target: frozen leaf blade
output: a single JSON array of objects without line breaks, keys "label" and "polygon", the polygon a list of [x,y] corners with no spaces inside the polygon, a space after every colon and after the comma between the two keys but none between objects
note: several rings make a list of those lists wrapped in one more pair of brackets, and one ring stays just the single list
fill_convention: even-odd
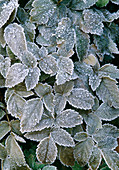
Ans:
[{"label": "frozen leaf blade", "polygon": [[75,140],[79,142],[85,141],[88,137],[88,134],[85,132],[77,132],[74,137]]},{"label": "frozen leaf blade", "polygon": [[0,124],[0,141],[11,129],[11,127],[10,127],[8,122],[6,121],[1,121]]},{"label": "frozen leaf blade", "polygon": [[91,75],[89,78],[89,84],[91,87],[94,92],[99,86],[102,80],[101,79],[98,75],[94,74],[96,75]]},{"label": "frozen leaf blade", "polygon": [[52,136],[51,138],[50,136],[46,138],[41,141],[38,146],[36,151],[37,157],[37,158],[41,163],[46,164],[50,164],[54,162],[56,158],[57,154],[57,148],[54,142]]},{"label": "frozen leaf blade", "polygon": [[37,67],[29,69],[29,72],[25,79],[25,83],[26,85],[27,91],[31,91],[29,90],[34,89],[34,87],[38,84],[40,73],[40,69]]},{"label": "frozen leaf blade", "polygon": [[52,92],[52,87],[46,83],[44,83],[46,84],[38,83],[36,87],[34,89],[36,93],[39,97],[42,97]]},{"label": "frozen leaf blade", "polygon": [[23,52],[27,50],[27,47],[26,40],[23,27],[17,24],[18,23],[12,23],[14,24],[9,24],[5,29],[4,34],[5,40],[8,45],[13,53],[19,58],[21,58],[20,56]]},{"label": "frozen leaf blade", "polygon": [[70,104],[75,107],[78,108],[82,109],[87,110],[91,109],[94,104],[94,98],[91,93],[90,93],[86,90],[82,88],[74,88],[71,93],[68,97],[67,99],[69,103]]},{"label": "frozen leaf blade", "polygon": [[56,123],[59,127],[63,127],[68,128],[75,127],[77,125],[82,124],[82,118],[79,114],[79,113],[73,110],[69,109],[68,109],[64,111],[59,114],[56,118]]},{"label": "frozen leaf blade", "polygon": [[36,98],[35,99],[31,99],[27,101],[23,109],[23,115],[21,119],[21,131],[23,132],[27,131],[26,132],[36,125],[41,119],[43,112],[43,104],[41,100],[42,99]]},{"label": "frozen leaf blade", "polygon": [[0,159],[4,160],[5,159],[7,155],[7,151],[5,147],[3,147],[5,146],[0,143]]},{"label": "frozen leaf blade", "polygon": [[55,142],[56,143],[61,146],[74,146],[74,142],[73,139],[69,133],[64,130],[59,128],[55,128],[51,133],[51,135],[53,139]]},{"label": "frozen leaf blade", "polygon": [[2,63],[0,64],[0,68],[2,76],[3,76],[5,79],[7,75],[11,64],[11,61],[9,57],[6,57]]},{"label": "frozen leaf blade", "polygon": [[22,97],[15,93],[12,93],[10,97],[9,98],[8,102],[7,103],[7,107],[8,113],[12,115],[13,117],[21,119],[23,112],[23,108],[25,104],[25,101]]},{"label": "frozen leaf blade", "polygon": [[51,93],[49,94],[48,94],[43,97],[43,101],[45,106],[48,111],[53,112],[54,112],[54,102],[53,104],[54,100],[54,95],[55,94]]},{"label": "frozen leaf blade", "polygon": [[43,170],[56,170],[58,169],[54,166],[52,166],[48,165],[48,166],[43,167]]},{"label": "frozen leaf blade", "polygon": [[58,114],[59,113],[65,108],[67,99],[66,98],[66,97],[57,93],[56,93],[54,97],[54,106],[55,104],[54,111]]},{"label": "frozen leaf blade", "polygon": [[10,87],[9,88],[13,87],[18,84],[22,82],[23,82],[23,81],[28,74],[28,70],[29,71],[27,67],[24,65],[20,63],[16,63],[12,65],[9,70],[6,78],[6,87]]},{"label": "frozen leaf blade", "polygon": [[74,156],[76,160],[77,160],[80,165],[81,166],[85,166],[87,164],[92,153],[93,147],[93,142],[92,138],[87,138],[87,140],[80,142],[75,145],[74,152]]}]

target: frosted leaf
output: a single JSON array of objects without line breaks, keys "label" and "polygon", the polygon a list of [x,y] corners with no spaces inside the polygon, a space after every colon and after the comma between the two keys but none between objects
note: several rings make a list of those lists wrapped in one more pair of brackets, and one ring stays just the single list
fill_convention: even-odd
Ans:
[{"label": "frosted leaf", "polygon": [[38,83],[40,74],[40,69],[38,67],[34,67],[34,68],[29,69],[29,72],[25,79],[25,83],[26,85],[27,91],[29,91],[35,87]]},{"label": "frosted leaf", "polygon": [[36,152],[37,156],[36,154],[38,161],[39,161],[43,164],[51,164],[55,161],[57,154],[57,148],[53,140],[53,138],[49,136],[49,137],[46,138],[41,141],[38,146]]},{"label": "frosted leaf", "polygon": [[66,97],[64,97],[64,96],[57,93],[56,93],[54,97],[54,105],[55,103],[54,111],[58,114],[59,113],[65,108],[66,104]]},{"label": "frosted leaf", "polygon": [[26,132],[37,124],[41,119],[43,112],[43,104],[41,100],[42,99],[36,98],[35,99],[31,99],[27,101],[23,109],[23,115],[21,119],[21,131],[23,132],[27,131]]},{"label": "frosted leaf", "polygon": [[[68,73],[61,70],[59,70],[56,76],[56,81],[57,85],[61,85],[67,82],[68,81],[72,80],[73,78],[72,79],[73,76]],[[75,79],[76,78],[74,78],[74,79]]]},{"label": "frosted leaf", "polygon": [[26,40],[29,41],[34,42],[36,31],[35,32],[36,27],[35,24],[32,23],[28,21],[26,22],[23,24],[22,25],[23,29],[24,28],[25,37],[26,35]]},{"label": "frosted leaf", "polygon": [[75,126],[83,123],[82,120],[82,116],[79,115],[79,113],[73,110],[69,109],[68,109],[64,111],[59,114],[56,118],[56,123],[59,127],[63,127],[68,128],[75,127]]},{"label": "frosted leaf", "polygon": [[98,142],[98,148],[102,150],[104,149],[109,150],[115,149],[118,145],[117,140],[117,139],[110,136],[107,137],[103,139]]},{"label": "frosted leaf", "polygon": [[39,66],[42,71],[46,74],[48,74],[55,75],[58,69],[57,66],[56,60],[52,55],[48,55],[42,58],[41,59],[39,62]]},{"label": "frosted leaf", "polygon": [[61,146],[74,146],[75,145],[73,139],[70,134],[66,131],[62,129],[58,128],[54,128],[52,132],[51,131],[51,135],[53,139],[55,142],[56,143]]},{"label": "frosted leaf", "polygon": [[1,7],[0,14],[0,28],[8,21],[13,11],[18,8],[19,4],[18,5],[18,0],[9,0],[11,1],[6,1],[8,2],[4,1],[2,2],[0,6],[1,6],[0,9]]},{"label": "frosted leaf", "polygon": [[5,47],[6,43],[4,37],[4,27],[1,27],[0,30],[0,43],[3,48]]},{"label": "frosted leaf", "polygon": [[0,141],[11,129],[11,127],[10,127],[8,122],[6,121],[1,121],[0,124]]},{"label": "frosted leaf", "polygon": [[11,120],[11,123],[10,121],[12,128],[12,132],[14,132],[14,133],[19,135],[22,136],[22,134],[20,130],[20,122],[17,118],[17,120]]},{"label": "frosted leaf", "polygon": [[113,169],[114,170],[118,170],[119,168],[119,155],[116,151],[110,150],[106,150],[108,149],[102,151],[103,157],[105,161],[109,168]]},{"label": "frosted leaf", "polygon": [[90,55],[87,55],[86,59],[85,59],[82,61],[89,65],[94,66],[95,66],[94,69],[96,67],[98,69],[100,67],[99,64],[97,57],[95,57],[95,55],[91,53],[88,54]]},{"label": "frosted leaf", "polygon": [[0,70],[3,77],[6,78],[7,75],[11,64],[11,61],[9,57],[6,57],[2,63],[0,65]]},{"label": "frosted leaf", "polygon": [[23,108],[25,104],[25,101],[22,97],[15,93],[12,93],[9,98],[7,103],[7,107],[8,113],[12,115],[13,117],[21,119],[23,112]]},{"label": "frosted leaf", "polygon": [[118,5],[119,4],[119,0],[111,0],[111,2]]},{"label": "frosted leaf", "polygon": [[54,97],[53,93],[49,93],[51,94],[48,94],[43,97],[43,101],[46,108],[48,110],[52,112],[54,112],[54,105],[53,100],[54,102]]},{"label": "frosted leaf", "polygon": [[52,130],[46,128],[40,131],[29,132],[24,135],[26,138],[34,141],[40,141],[49,136],[50,135],[50,131]]},{"label": "frosted leaf", "polygon": [[16,163],[18,166],[25,165],[26,164],[25,160],[24,155],[20,147],[12,134],[6,139],[6,145],[7,153],[10,158],[10,165],[11,163],[13,167]]},{"label": "frosted leaf", "polygon": [[98,169],[102,159],[100,150],[96,147],[94,147],[90,158],[89,160],[89,164],[88,162],[90,168],[93,170],[97,170]]},{"label": "frosted leaf", "polygon": [[4,77],[0,74],[0,88],[4,88],[5,86],[5,81]]},{"label": "frosted leaf", "polygon": [[16,63],[12,65],[9,70],[6,78],[6,82],[4,83],[6,83],[6,87],[10,87],[9,88],[13,87],[18,84],[22,82],[23,82],[23,81],[28,74],[28,70],[29,71],[27,67],[24,65],[20,63]]},{"label": "frosted leaf", "polygon": [[65,41],[65,48],[67,52],[71,50],[72,48],[73,50],[74,44],[74,30],[71,26],[71,20],[68,18],[63,18],[62,17],[61,22],[58,23],[58,27],[56,28],[56,32],[55,34],[57,38],[57,43],[60,44],[64,41]]},{"label": "frosted leaf", "polygon": [[0,107],[0,120],[6,115],[5,111],[3,111]]},{"label": "frosted leaf", "polygon": [[98,116],[92,113],[91,113],[87,115],[85,115],[84,119],[87,124],[87,129],[88,133],[92,135],[93,134],[94,134],[96,130],[102,128],[102,122]]},{"label": "frosted leaf", "polygon": [[81,61],[86,57],[89,47],[89,41],[90,43],[89,35],[83,32],[79,29],[78,28],[74,31],[76,31],[76,46],[75,44],[76,48],[76,52],[79,59]]},{"label": "frosted leaf", "polygon": [[46,84],[38,83],[36,87],[34,89],[36,93],[39,97],[42,97],[52,92],[52,87],[46,83],[44,83]]},{"label": "frosted leaf", "polygon": [[41,25],[42,24],[46,24],[51,16],[52,16],[55,11],[56,7],[56,4],[52,3],[54,2],[50,0],[45,0],[41,1],[37,0],[34,0],[32,4],[33,8],[30,13],[31,17],[30,18],[31,22],[36,23]]},{"label": "frosted leaf", "polygon": [[0,159],[4,160],[6,158],[7,154],[6,148],[4,147],[5,146],[0,143]]},{"label": "frosted leaf", "polygon": [[10,24],[5,28],[4,33],[5,40],[8,45],[13,53],[19,58],[21,58],[20,56],[23,52],[27,50],[27,47],[26,40],[23,27],[17,24],[18,23],[12,23],[14,24]]},{"label": "frosted leaf", "polygon": [[65,96],[69,96],[73,88],[74,84],[74,82],[73,81],[69,81],[69,82],[64,83],[66,84],[58,85],[55,83],[54,89],[56,94],[57,93],[58,93]]},{"label": "frosted leaf", "polygon": [[73,153],[73,148],[71,147],[60,147],[59,154],[59,159],[63,165],[68,166],[74,166],[75,162],[74,156]]},{"label": "frosted leaf", "polygon": [[24,138],[20,136],[15,134],[14,132],[11,132],[12,136],[14,136],[14,138],[18,141],[22,143],[26,143],[27,142],[23,139]]},{"label": "frosted leaf", "polygon": [[[105,9],[101,9],[100,11],[103,18],[103,22],[110,22],[110,23],[114,21],[116,19],[118,19],[119,15],[119,10],[116,12],[111,13],[107,10]],[[109,1],[110,0],[108,0],[108,1]]]},{"label": "frosted leaf", "polygon": [[43,167],[43,170],[57,170],[57,167],[48,165],[48,166]]},{"label": "frosted leaf", "polygon": [[80,24],[81,26],[81,30],[86,33],[88,33],[100,35],[103,33],[103,29],[104,25],[103,25],[101,16],[96,12],[95,13],[92,9],[88,10],[90,9],[87,9],[83,11],[83,19],[82,19]]},{"label": "frosted leaf", "polygon": [[102,81],[100,77],[95,74],[96,75],[91,75],[89,78],[89,84],[91,87],[94,92],[99,86],[101,81]]},{"label": "frosted leaf", "polygon": [[82,109],[87,110],[91,109],[94,104],[94,98],[91,93],[90,93],[86,90],[82,88],[74,88],[71,93],[68,97],[67,99],[69,103],[70,104],[74,107]]},{"label": "frosted leaf", "polygon": [[98,95],[99,99],[103,101],[104,102],[110,102],[113,107],[115,108],[119,108],[119,90],[116,84],[117,83],[116,80],[112,79],[108,77],[104,77],[99,87],[97,88],[96,93]]},{"label": "frosted leaf", "polygon": [[103,78],[103,76],[108,76],[115,79],[118,78],[119,78],[119,69],[117,69],[117,67],[112,64],[106,64],[102,66],[99,70],[99,76],[100,74]]},{"label": "frosted leaf", "polygon": [[[83,0],[79,1],[77,0],[73,0],[72,3],[71,8],[74,10],[82,10],[86,8],[88,8],[94,5],[98,0]],[[84,3],[84,1],[85,1],[85,2]]]},{"label": "frosted leaf", "polygon": [[103,127],[96,132],[95,133],[93,136],[96,141],[98,142],[104,139],[104,138],[111,137],[115,138],[119,137],[119,131],[116,126],[115,126],[108,124],[104,124]]},{"label": "frosted leaf", "polygon": [[119,115],[119,109],[116,109],[112,107],[110,107],[108,103],[102,103],[100,106],[94,113],[96,115],[99,117],[101,117],[99,118],[106,121],[110,121],[116,119]]},{"label": "frosted leaf", "polygon": [[21,60],[23,64],[25,64],[27,67],[32,68],[37,66],[37,60],[36,59],[31,52],[27,51],[23,51],[25,52],[22,52]]},{"label": "frosted leaf", "polygon": [[85,166],[89,160],[90,157],[92,153],[93,147],[93,142],[92,138],[87,138],[87,140],[77,143],[74,148],[74,156],[76,160],[77,160],[80,165],[81,166]]},{"label": "frosted leaf", "polygon": [[111,53],[118,54],[119,54],[119,51],[117,47],[117,44],[115,43],[114,42],[110,37],[109,39],[109,47],[108,47]]},{"label": "frosted leaf", "polygon": [[34,56],[37,60],[41,59],[39,57],[39,53],[40,49],[35,43],[27,41],[27,47],[28,51],[30,51]]},{"label": "frosted leaf", "polygon": [[85,132],[79,132],[75,134],[74,138],[75,140],[80,142],[84,141],[88,138],[88,134]]},{"label": "frosted leaf", "polygon": [[30,10],[32,9],[32,4],[34,0],[29,0],[25,6],[24,8]]}]

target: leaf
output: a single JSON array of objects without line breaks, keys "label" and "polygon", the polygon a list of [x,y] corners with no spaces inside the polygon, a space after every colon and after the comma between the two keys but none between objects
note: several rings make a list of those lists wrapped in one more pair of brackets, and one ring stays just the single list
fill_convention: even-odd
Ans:
[{"label": "leaf", "polygon": [[93,136],[96,142],[97,141],[98,142],[102,140],[106,137],[106,138],[109,137],[117,138],[119,135],[119,129],[117,129],[117,127],[110,124],[104,124],[101,129],[97,130]]},{"label": "leaf", "polygon": [[46,164],[50,164],[54,162],[56,158],[57,154],[57,148],[54,142],[52,136],[51,138],[50,136],[46,138],[41,141],[38,146],[36,151],[37,157],[37,158],[41,163]]},{"label": "leaf", "polygon": [[119,1],[117,0],[111,0],[111,2],[118,5],[119,3]]},{"label": "leaf", "polygon": [[96,6],[101,8],[102,7],[106,6],[109,2],[109,0],[105,0],[101,1],[103,0],[99,0],[96,2]]},{"label": "leaf", "polygon": [[91,87],[94,92],[99,86],[102,80],[101,81],[101,77],[95,74],[96,75],[91,75],[89,78],[89,84]]},{"label": "leaf", "polygon": [[0,74],[0,88],[4,88],[5,86],[5,81],[4,77]]},{"label": "leaf", "polygon": [[87,140],[88,136],[89,135],[85,132],[77,132],[74,137],[75,140],[79,142],[81,142]]},{"label": "leaf", "polygon": [[42,97],[52,92],[52,87],[46,83],[44,83],[46,84],[38,83],[36,87],[34,89],[36,93],[39,97]]},{"label": "leaf", "polygon": [[4,117],[6,113],[0,108],[0,120]]},{"label": "leaf", "polygon": [[102,159],[100,150],[96,147],[93,147],[93,150],[91,156],[89,160],[89,167],[93,170],[97,170],[98,169],[101,162],[101,158]]},{"label": "leaf", "polygon": [[87,132],[92,135],[93,134],[97,131],[95,130],[102,128],[102,122],[98,116],[92,113],[88,113],[90,114],[84,116],[84,121],[86,122],[87,126]]},{"label": "leaf", "polygon": [[59,156],[59,158],[62,164],[66,166],[73,166],[75,162],[75,161],[73,153],[73,148],[71,147],[60,147]]},{"label": "leaf", "polygon": [[43,140],[43,139],[48,137],[50,135],[50,131],[52,131],[48,128],[46,128],[40,131],[29,132],[24,135],[26,138],[34,141],[38,141],[36,142]]},{"label": "leaf", "polygon": [[41,120],[43,112],[43,104],[41,100],[42,99],[36,98],[35,99],[31,99],[27,101],[23,109],[23,115],[21,119],[21,129],[22,133],[25,132],[26,132],[36,125]]},{"label": "leaf", "polygon": [[52,76],[56,74],[57,70],[58,70],[56,60],[53,56],[49,55],[45,56],[42,58],[41,59],[39,62],[39,66],[42,71],[46,74],[51,74]]},{"label": "leaf", "polygon": [[82,10],[86,8],[88,8],[94,5],[98,0],[85,0],[85,3],[84,0],[80,1],[76,0],[73,0],[72,3],[71,8],[74,10]]},{"label": "leaf", "polygon": [[6,148],[4,147],[5,146],[0,143],[0,159],[4,160],[6,158],[7,154]]},{"label": "leaf", "polygon": [[119,92],[118,88],[116,84],[117,83],[116,80],[113,79],[108,77],[104,77],[99,87],[97,88],[96,93],[98,95],[99,99],[103,101],[104,102],[110,102],[113,107],[115,108],[119,108]]},{"label": "leaf", "polygon": [[58,93],[64,96],[69,96],[73,88],[74,84],[74,82],[72,81],[68,81],[70,82],[67,82],[61,85],[57,85],[56,82],[54,87],[55,93]]},{"label": "leaf", "polygon": [[59,127],[63,127],[68,128],[75,127],[75,126],[83,123],[82,120],[82,116],[79,115],[79,113],[73,110],[69,109],[68,109],[66,110],[65,110],[59,114],[56,118],[56,123]]},{"label": "leaf", "polygon": [[29,69],[29,72],[25,79],[25,82],[27,90],[28,91],[32,89],[38,84],[40,73],[40,69],[37,67],[36,67]]},{"label": "leaf", "polygon": [[19,135],[22,136],[22,134],[20,130],[20,122],[17,118],[17,120],[11,120],[10,124],[11,123],[12,132],[14,132],[14,133]]},{"label": "leaf", "polygon": [[54,95],[55,94],[51,93],[49,94],[48,94],[43,97],[43,101],[45,106],[48,111],[53,112],[54,112],[54,102],[53,104],[54,99]]},{"label": "leaf", "polygon": [[41,25],[42,24],[46,24],[51,16],[52,16],[55,11],[56,7],[56,5],[52,2],[54,1],[48,0],[42,0],[44,1],[34,0],[32,4],[33,8],[30,13],[31,16],[30,19],[33,23],[36,23]]},{"label": "leaf", "polygon": [[57,93],[56,93],[54,97],[54,102],[55,108],[54,106],[54,111],[58,114],[65,108],[66,104],[66,97],[64,97],[64,96]]},{"label": "leaf", "polygon": [[83,19],[81,21],[81,30],[86,33],[96,34],[97,35],[101,35],[103,33],[103,29],[104,25],[103,25],[101,16],[96,12],[95,12],[91,9],[85,9],[83,12]]},{"label": "leaf", "polygon": [[87,140],[77,143],[74,148],[74,156],[75,158],[78,162],[80,166],[85,166],[89,160],[92,153],[93,147],[93,142],[92,138],[88,137],[90,138],[87,138]]},{"label": "leaf", "polygon": [[105,150],[110,150],[114,149],[118,146],[117,139],[113,137],[109,136],[103,139],[98,142],[98,148],[102,150],[104,149]]},{"label": "leaf", "polygon": [[7,75],[11,64],[11,61],[9,57],[6,57],[3,62],[2,62],[0,67],[2,76],[3,76],[5,79]]},{"label": "leaf", "polygon": [[20,166],[25,165],[26,164],[24,156],[22,151],[20,147],[16,141],[12,134],[6,139],[6,145],[7,153],[10,159],[10,164],[12,164],[13,168],[16,163],[19,167]]},{"label": "leaf", "polygon": [[91,109],[94,104],[94,98],[91,93],[90,93],[86,90],[82,88],[74,88],[71,93],[68,97],[67,99],[69,103],[70,104],[74,107],[86,110]]},{"label": "leaf", "polygon": [[0,141],[9,131],[10,133],[11,128],[8,122],[6,121],[1,121],[0,124]]},{"label": "leaf", "polygon": [[3,48],[5,47],[6,43],[4,37],[4,27],[1,27],[0,30],[0,43]]},{"label": "leaf", "polygon": [[27,47],[28,51],[32,53],[37,60],[41,59],[40,58],[39,56],[40,54],[39,53],[40,49],[35,43],[27,41]]},{"label": "leaf", "polygon": [[27,48],[26,40],[23,27],[17,24],[18,23],[12,23],[14,24],[10,24],[5,28],[4,33],[5,40],[8,45],[13,53],[19,58],[21,59],[21,54],[28,49]]},{"label": "leaf", "polygon": [[114,169],[112,170],[116,170],[119,169],[119,160],[118,162],[119,158],[119,154],[115,151],[111,150],[103,150],[102,153],[103,153],[103,157],[105,161],[109,168]]},{"label": "leaf", "polygon": [[9,88],[13,87],[18,84],[22,82],[23,82],[23,81],[28,74],[28,70],[29,71],[27,67],[24,65],[20,63],[16,63],[12,65],[9,70],[6,78],[6,87],[10,87]]},{"label": "leaf", "polygon": [[9,20],[10,16],[14,10],[15,9],[17,9],[19,5],[18,2],[18,0],[11,0],[9,1],[5,2],[7,1],[3,1],[0,5],[1,6],[0,9],[1,7],[0,16],[0,28]]},{"label": "leaf", "polygon": [[89,46],[89,41],[90,43],[89,35],[83,32],[77,27],[77,29],[75,29],[76,35],[76,45],[75,43],[76,48],[76,52],[79,59],[81,62],[85,57],[85,55],[86,57],[88,52]]},{"label": "leaf", "polygon": [[74,142],[73,139],[69,133],[62,129],[58,128],[54,128],[52,132],[51,131],[51,135],[53,139],[55,142],[56,143],[61,146],[74,146]]},{"label": "leaf", "polygon": [[37,60],[36,59],[31,52],[27,51],[23,51],[25,52],[22,52],[21,60],[23,64],[24,64],[29,68],[33,68],[37,66]]},{"label": "leaf", "polygon": [[[117,47],[117,44],[115,43],[114,42],[110,37],[109,40],[109,47],[108,47],[111,53],[119,54],[119,51]],[[118,17],[119,17],[119,16],[118,15]]]},{"label": "leaf", "polygon": [[26,142],[23,137],[17,135],[13,132],[10,133],[14,136],[15,140],[16,140],[22,143],[26,143]]},{"label": "leaf", "polygon": [[7,107],[8,113],[12,115],[13,117],[21,119],[23,112],[23,108],[25,104],[25,101],[22,97],[15,93],[12,93],[9,98],[7,103]]},{"label": "leaf", "polygon": [[43,167],[43,170],[56,170],[58,169],[54,166],[47,166]]}]

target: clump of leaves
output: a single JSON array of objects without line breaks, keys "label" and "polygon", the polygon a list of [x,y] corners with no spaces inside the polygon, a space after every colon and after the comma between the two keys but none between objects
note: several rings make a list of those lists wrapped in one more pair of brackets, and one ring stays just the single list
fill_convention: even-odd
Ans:
[{"label": "clump of leaves", "polygon": [[[119,170],[119,160],[118,147],[119,129],[114,125],[110,123],[119,117],[119,91],[118,87],[119,71],[118,67],[111,63],[102,64],[106,57],[115,58],[115,54],[119,54],[118,46],[119,38],[119,28],[116,22],[119,17],[119,10],[111,13],[106,6],[110,4],[109,0],[30,0],[25,4],[17,0],[0,0],[0,90],[6,91],[0,103],[0,148],[1,170],[20,170],[40,169],[47,170],[56,170],[54,163],[59,159],[62,164],[67,167],[72,167],[73,170],[80,169],[89,169],[93,170],[109,168],[115,170]],[[115,5],[119,5],[119,0],[110,0]],[[28,141],[32,143],[31,148],[26,148]]]}]

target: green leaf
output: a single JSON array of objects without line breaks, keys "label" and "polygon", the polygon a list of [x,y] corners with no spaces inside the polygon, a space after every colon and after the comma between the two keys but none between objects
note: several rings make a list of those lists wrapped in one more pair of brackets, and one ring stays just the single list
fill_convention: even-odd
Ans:
[{"label": "green leaf", "polygon": [[109,0],[98,0],[96,3],[97,6],[101,8],[102,7],[106,6],[109,2]]},{"label": "green leaf", "polygon": [[6,121],[1,121],[0,124],[0,141],[9,131],[10,133],[11,128],[8,122]]},{"label": "green leaf", "polygon": [[31,130],[31,128],[35,126],[41,119],[43,112],[43,104],[40,98],[34,98],[36,99],[31,99],[27,101],[23,109],[23,114],[21,118],[21,129],[22,133]]},{"label": "green leaf", "polygon": [[20,63],[16,63],[12,65],[9,70],[6,78],[6,87],[10,87],[9,88],[13,87],[18,84],[22,82],[23,82],[23,81],[28,74],[28,70],[29,71],[27,67],[24,65]]},{"label": "green leaf", "polygon": [[108,101],[111,105],[112,106],[115,108],[119,108],[119,90],[117,85],[115,84],[117,83],[116,80],[113,79],[108,77],[104,77],[99,87],[97,88],[96,93],[98,95],[99,99],[103,101],[104,102],[108,103]]},{"label": "green leaf", "polygon": [[87,140],[77,143],[74,148],[74,156],[75,158],[78,162],[80,166],[85,166],[88,162],[92,153],[93,147],[93,142],[92,138],[88,137],[90,138],[87,138]]},{"label": "green leaf", "polygon": [[37,158],[41,163],[46,164],[50,164],[54,162],[56,158],[57,154],[57,148],[54,142],[52,137],[49,136],[49,137],[43,139],[39,144],[36,151],[37,157]]},{"label": "green leaf", "polygon": [[69,103],[70,104],[74,107],[82,109],[87,110],[91,109],[94,104],[94,98],[91,93],[90,93],[86,90],[82,88],[74,88],[71,93],[68,97],[67,99]]}]

